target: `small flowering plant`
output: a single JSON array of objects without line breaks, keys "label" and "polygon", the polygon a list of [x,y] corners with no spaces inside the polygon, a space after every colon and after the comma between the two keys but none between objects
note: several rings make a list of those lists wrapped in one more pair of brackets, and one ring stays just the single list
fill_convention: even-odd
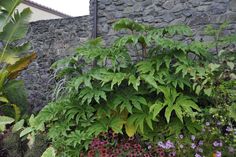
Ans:
[{"label": "small flowering plant", "polygon": [[108,133],[104,133],[100,134],[97,138],[94,138],[89,147],[89,149],[87,153],[81,153],[81,156],[96,157],[94,156],[105,157],[125,157],[123,156],[132,157],[176,157],[177,155],[175,149],[174,143],[169,140],[165,142],[160,141],[156,143],[152,143],[143,141],[137,136],[129,138],[122,135],[115,134],[114,132],[110,131]]},{"label": "small flowering plant", "polygon": [[[173,137],[165,140],[161,139],[155,142],[153,142],[142,140],[140,136],[136,135],[134,137],[130,137],[119,134],[117,134],[110,130],[109,132],[100,134],[97,138],[94,138],[89,146],[89,150],[85,153],[81,154],[81,157],[85,156],[92,157],[125,157],[123,156],[130,157],[180,157],[184,156],[191,157],[230,157],[236,155],[235,142],[231,139],[235,138],[236,129],[230,126],[224,127],[219,127],[219,124],[222,125],[222,123],[214,123],[207,121],[204,125],[202,131],[194,135],[181,134],[174,138]],[[225,130],[221,129],[225,128]]]}]

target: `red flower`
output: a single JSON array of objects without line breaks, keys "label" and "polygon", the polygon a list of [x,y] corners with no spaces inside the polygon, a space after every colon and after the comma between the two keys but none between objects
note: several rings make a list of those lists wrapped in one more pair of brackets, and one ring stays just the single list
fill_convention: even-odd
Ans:
[{"label": "red flower", "polygon": [[95,155],[95,151],[94,150],[90,150],[88,153],[88,157],[94,157]]}]

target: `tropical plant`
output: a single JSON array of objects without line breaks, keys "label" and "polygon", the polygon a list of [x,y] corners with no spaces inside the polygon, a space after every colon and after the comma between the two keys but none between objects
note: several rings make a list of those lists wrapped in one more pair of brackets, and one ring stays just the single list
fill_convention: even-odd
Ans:
[{"label": "tropical plant", "polygon": [[[43,122],[48,130],[48,135],[59,156],[74,156],[88,149],[92,139],[102,133],[110,130],[128,137],[138,136],[140,140],[157,141],[164,141],[170,139],[175,139],[180,133],[191,134],[195,134],[202,129],[201,122],[198,117],[204,105],[201,97],[208,93],[206,87],[199,88],[196,83],[201,77],[202,73],[210,63],[210,44],[193,40],[191,29],[183,25],[170,26],[163,28],[157,28],[144,25],[135,22],[128,19],[122,19],[115,23],[113,27],[116,31],[125,30],[129,34],[118,38],[111,46],[104,46],[100,38],[90,41],[82,47],[78,48],[76,53],[72,56],[57,62],[53,65],[58,75],[59,80],[63,79],[67,82],[66,86],[57,88],[57,101],[48,104],[36,117],[40,126]],[[181,40],[185,38],[188,43]],[[131,54],[136,54],[133,59]]]},{"label": "tropical plant", "polygon": [[[28,28],[27,25],[31,12],[29,8],[24,9],[21,13],[16,8],[21,2],[21,0],[0,0],[0,40],[1,44],[0,49],[0,62],[1,66],[0,75],[0,114],[7,116],[15,116],[15,119],[18,120],[22,114],[26,113],[27,109],[27,97],[23,81],[21,80],[13,80],[18,77],[21,71],[26,69],[31,62],[36,58],[36,54],[34,53],[20,57],[20,54],[25,52],[29,50],[30,46],[28,42],[24,42],[21,39],[25,37]],[[13,107],[14,111],[11,109]]]}]

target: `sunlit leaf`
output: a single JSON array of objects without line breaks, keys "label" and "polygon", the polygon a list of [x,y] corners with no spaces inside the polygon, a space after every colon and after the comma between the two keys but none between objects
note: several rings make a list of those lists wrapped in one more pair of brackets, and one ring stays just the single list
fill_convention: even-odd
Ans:
[{"label": "sunlit leaf", "polygon": [[37,55],[35,54],[37,53],[32,53],[22,58],[14,64],[13,65],[9,65],[7,68],[7,69],[9,73],[9,77],[7,78],[11,79],[15,79],[18,76],[20,72],[26,69],[33,60],[35,60]]}]

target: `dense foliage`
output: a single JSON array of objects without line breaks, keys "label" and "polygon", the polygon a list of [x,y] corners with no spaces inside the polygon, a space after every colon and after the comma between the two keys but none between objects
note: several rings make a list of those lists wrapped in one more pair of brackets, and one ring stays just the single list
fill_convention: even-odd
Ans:
[{"label": "dense foliage", "polygon": [[13,120],[4,116],[14,116],[15,120],[19,120],[20,116],[26,112],[28,107],[27,104],[27,97],[23,81],[21,80],[15,80],[21,71],[27,68],[27,67],[32,61],[36,57],[35,53],[19,57],[21,53],[26,52],[30,47],[28,42],[23,42],[22,40],[25,36],[27,32],[28,27],[27,26],[28,20],[31,14],[29,7],[20,12],[15,8],[20,4],[21,0],[0,0],[0,40],[1,44],[0,49],[0,63],[1,67],[0,72],[0,113],[1,117],[0,118],[2,123],[0,126],[0,131],[3,131],[5,124],[12,123]]},{"label": "dense foliage", "polygon": [[[28,20],[31,14],[29,7],[20,12],[15,8],[20,4],[21,0],[0,0],[0,68],[0,132],[0,156],[4,157],[9,156],[17,157],[22,155],[23,152],[27,150],[26,144],[21,141],[19,134],[20,130],[24,124],[24,119],[20,120],[23,116],[27,114],[29,109],[27,98],[27,94],[25,89],[23,80],[16,79],[19,75],[21,71],[26,69],[31,62],[37,57],[35,53],[24,55],[24,53],[28,51],[30,47],[28,42],[24,42],[23,38],[24,38],[27,32],[28,28]],[[14,122],[17,122],[15,126],[13,127]]]},{"label": "dense foliage", "polygon": [[[122,19],[114,24],[113,28],[117,31],[124,30],[127,34],[120,37],[110,46],[105,46],[100,38],[91,41],[79,48],[74,55],[59,61],[53,65],[60,83],[57,87],[55,93],[56,100],[45,107],[34,120],[41,130],[45,123],[48,136],[57,152],[58,156],[82,156],[88,151],[88,156],[105,153],[113,156],[116,149],[120,155],[131,155],[137,150],[136,146],[139,144],[139,156],[164,156],[168,154],[174,156],[190,156],[220,154],[234,153],[235,142],[234,125],[236,112],[235,111],[235,54],[230,46],[235,40],[235,36],[220,37],[225,24],[218,29],[209,26],[206,31],[210,35],[215,37],[215,41],[209,42],[195,41],[190,28],[183,25],[170,26],[163,28],[150,27],[127,19]],[[37,130],[37,126],[29,129],[28,133]],[[129,143],[129,147],[125,148],[125,143]],[[117,135],[114,138],[109,133]],[[213,52],[219,52],[215,56]],[[97,148],[93,147],[96,142]],[[108,151],[113,147],[113,151]],[[214,141],[217,146],[213,145]]]}]

